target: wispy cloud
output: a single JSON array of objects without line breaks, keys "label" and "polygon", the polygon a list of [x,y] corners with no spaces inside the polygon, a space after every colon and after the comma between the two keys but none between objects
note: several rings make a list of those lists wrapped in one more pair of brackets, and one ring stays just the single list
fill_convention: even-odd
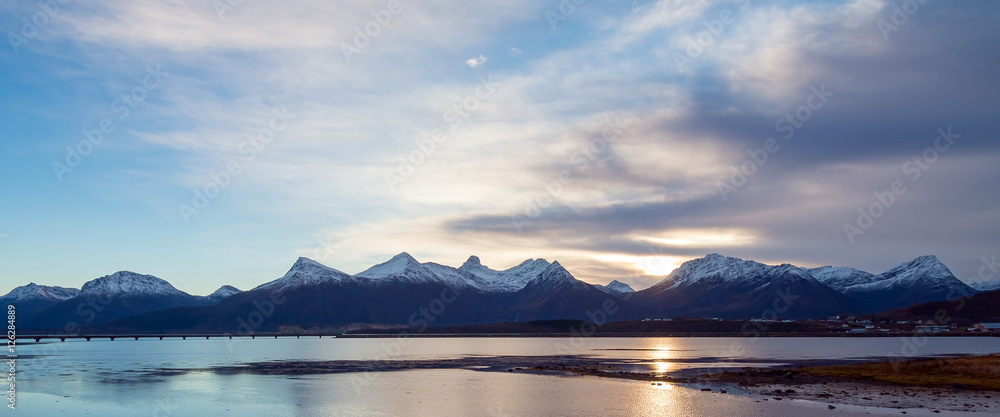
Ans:
[{"label": "wispy cloud", "polygon": [[467,60],[464,62],[471,68],[477,68],[483,65],[487,61],[487,57],[483,55],[479,55],[478,57],[474,57]]},{"label": "wispy cloud", "polygon": [[[771,262],[832,263],[879,269],[923,253],[936,253],[952,266],[996,251],[995,194],[1000,142],[988,140],[1000,131],[996,118],[998,39],[987,5],[929,5],[888,44],[876,28],[889,3],[873,0],[771,4],[719,1],[662,1],[616,5],[589,3],[554,33],[544,18],[547,5],[523,0],[472,6],[452,1],[407,2],[371,35],[364,32],[383,4],[308,1],[278,4],[244,2],[221,20],[208,2],[143,0],[129,3],[99,2],[66,10],[27,51],[3,62],[13,75],[0,87],[27,92],[2,103],[7,108],[32,114],[17,130],[38,136],[38,151],[7,141],[3,155],[24,155],[44,168],[80,128],[100,120],[109,104],[146,64],[162,62],[172,78],[68,186],[48,194],[76,204],[107,231],[127,221],[168,242],[199,242],[192,250],[175,249],[188,263],[161,261],[136,249],[89,245],[91,233],[51,235],[51,240],[86,249],[68,280],[119,268],[116,257],[139,257],[177,277],[210,272],[239,287],[251,287],[279,273],[294,256],[320,256],[326,264],[355,272],[404,249],[424,260],[457,264],[473,253],[499,268],[530,257],[559,259],[581,278],[600,283],[629,276],[638,288],[653,282],[662,270],[640,266],[644,259],[661,257],[675,262],[717,251]],[[882,184],[899,175],[900,165],[925,147],[936,127],[952,124],[971,139],[950,153],[855,247],[845,242],[839,225]],[[775,123],[802,104],[812,85],[824,84],[838,94],[766,163],[729,203],[719,199],[715,185],[775,131]],[[285,107],[297,116],[293,124],[273,140],[192,225],[185,225],[176,208],[230,160],[247,157],[240,146],[260,131],[273,109]],[[674,61],[726,9],[733,17],[683,72]],[[3,262],[5,276],[30,276],[37,255],[26,254],[24,262]],[[11,191],[17,201],[27,201],[52,175],[48,172]],[[421,164],[411,163],[427,139],[443,131],[448,135]],[[416,165],[406,182],[393,190],[386,187],[384,173]],[[354,44],[359,30],[369,38],[362,53],[345,62],[341,44]],[[475,100],[483,76],[500,85],[489,100]],[[27,230],[3,230],[21,237],[46,224],[40,219],[21,222]],[[237,277],[216,260],[248,263]],[[625,126],[613,140],[604,139],[611,119]],[[59,214],[58,227],[75,225],[69,214]],[[70,100],[56,93],[61,87],[80,96]],[[520,216],[531,221],[519,229],[511,219]],[[128,215],[110,215],[126,203]],[[16,249],[7,241],[0,255]]]}]

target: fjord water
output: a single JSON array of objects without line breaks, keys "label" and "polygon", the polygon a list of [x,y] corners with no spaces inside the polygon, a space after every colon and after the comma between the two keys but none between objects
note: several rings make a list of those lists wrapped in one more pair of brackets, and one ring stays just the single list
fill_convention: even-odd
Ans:
[{"label": "fjord water", "polygon": [[[780,364],[805,360],[851,360],[910,355],[988,354],[1000,352],[996,338],[946,338],[935,338],[545,338],[279,339],[233,340],[102,340],[20,344],[17,410],[7,415],[38,416],[69,415],[132,416],[374,416],[476,415],[481,416],[631,416],[660,415],[693,416],[743,415],[795,416],[830,415],[825,404],[800,401],[760,402],[739,395],[708,393],[681,386],[654,386],[647,382],[588,377],[476,371],[464,369],[437,369],[317,375],[269,375],[227,374],[208,371],[166,372],[162,369],[197,369],[264,361],[391,360],[436,360],[478,356],[513,356],[588,355],[597,361],[638,360],[641,370],[666,372],[680,369]],[[896,414],[900,411],[839,407],[837,415]]]}]

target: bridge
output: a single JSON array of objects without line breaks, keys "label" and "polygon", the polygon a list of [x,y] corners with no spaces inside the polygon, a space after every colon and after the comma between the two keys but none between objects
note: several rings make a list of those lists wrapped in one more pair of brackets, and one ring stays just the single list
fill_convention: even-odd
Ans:
[{"label": "bridge", "polygon": [[213,338],[220,339],[247,338],[254,339],[259,338],[292,338],[313,337],[322,338],[324,337],[335,338],[342,334],[336,333],[325,333],[321,334],[315,333],[302,334],[288,333],[254,333],[252,334],[93,334],[61,335],[57,334],[39,335],[16,335],[14,340],[33,340],[37,343],[43,340],[53,340],[57,339],[64,342],[71,339],[80,339],[88,341],[95,339],[106,339],[112,341],[119,339],[131,339],[137,341],[141,339],[147,339],[154,338],[159,340],[170,339],[179,339],[183,340],[192,339],[202,339],[209,340]]}]

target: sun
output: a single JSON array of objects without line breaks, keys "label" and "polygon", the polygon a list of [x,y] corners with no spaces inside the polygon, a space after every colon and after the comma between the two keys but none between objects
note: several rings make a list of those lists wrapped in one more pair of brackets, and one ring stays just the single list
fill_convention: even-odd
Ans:
[{"label": "sun", "polygon": [[637,262],[637,266],[648,275],[655,276],[662,276],[667,275],[675,269],[677,268],[678,261],[676,258],[664,256],[641,257]]}]

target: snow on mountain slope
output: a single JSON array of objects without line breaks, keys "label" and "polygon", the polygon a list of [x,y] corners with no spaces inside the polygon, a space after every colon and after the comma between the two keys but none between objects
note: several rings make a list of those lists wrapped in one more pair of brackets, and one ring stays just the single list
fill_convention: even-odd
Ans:
[{"label": "snow on mountain slope", "polygon": [[80,293],[79,289],[39,285],[30,282],[28,285],[21,286],[14,289],[7,294],[0,298],[5,302],[47,301],[53,301],[53,302],[66,300],[74,297]]},{"label": "snow on mountain slope", "polygon": [[564,284],[570,284],[580,282],[573,277],[558,261],[552,263],[533,279],[529,280],[526,285],[535,285],[539,286],[552,287]]},{"label": "snow on mountain slope", "polygon": [[284,277],[257,287],[256,289],[274,289],[352,280],[378,284],[383,283],[442,284],[458,288],[473,288],[488,292],[514,292],[523,288],[531,281],[539,279],[543,272],[552,265],[543,259],[528,260],[519,265],[504,271],[496,271],[482,265],[478,257],[472,256],[460,269],[431,262],[421,263],[407,253],[403,252],[382,263],[373,266],[364,271],[352,276],[305,258],[300,258]]},{"label": "snow on mountain slope", "polygon": [[364,271],[355,275],[363,278],[378,279],[401,275],[409,269],[420,266],[419,262],[406,252],[402,252],[383,263],[375,265]]},{"label": "snow on mountain slope", "polygon": [[842,290],[846,293],[869,292],[904,287],[939,288],[943,286],[950,286],[965,287],[964,283],[955,278],[949,269],[934,256],[920,256],[909,262],[900,265],[888,271],[873,277],[870,282],[860,283],[848,286]]},{"label": "snow on mountain slope", "polygon": [[514,267],[501,271],[491,269],[481,264],[478,257],[472,255],[459,269],[482,279],[485,283],[480,289],[493,292],[515,292],[523,288],[530,282],[536,279],[552,265],[544,259],[529,259]]},{"label": "snow on mountain slope", "polygon": [[875,275],[867,272],[848,267],[839,267],[826,266],[805,270],[819,281],[836,290],[842,292],[847,288],[855,285],[871,283],[876,279]]},{"label": "snow on mountain slope", "polygon": [[449,266],[428,262],[419,265],[432,275],[428,280],[444,282],[451,286],[455,286],[459,287],[468,286],[481,289],[487,286],[487,282],[475,275]]},{"label": "snow on mountain slope", "polygon": [[603,292],[614,295],[622,295],[637,292],[627,284],[614,280],[606,285],[594,285],[594,287]]},{"label": "snow on mountain slope", "polygon": [[989,281],[981,282],[970,284],[971,287],[979,291],[985,292],[990,291],[1000,290],[1000,280],[995,281]]},{"label": "snow on mountain slope", "polygon": [[482,265],[478,257],[472,256],[459,268],[433,263],[421,263],[408,254],[404,252],[381,264],[376,265],[354,276],[370,279],[377,281],[389,279],[397,281],[416,283],[441,283],[462,288],[473,288],[488,292],[515,292],[523,288],[530,282],[538,279],[552,264],[543,259],[529,259],[514,267],[503,271],[494,270]]},{"label": "snow on mountain slope", "polygon": [[733,283],[762,285],[777,277],[794,278],[806,278],[817,281],[859,302],[865,307],[873,310],[900,307],[913,303],[959,296],[970,293],[971,289],[954,277],[948,268],[934,256],[922,256],[884,273],[877,275],[851,268],[826,266],[812,269],[804,269],[791,265],[770,266],[711,253],[706,257],[686,262],[653,288],[663,291],[680,289],[695,285],[723,288]]},{"label": "snow on mountain slope", "polygon": [[228,285],[224,285],[211,294],[205,297],[207,299],[213,301],[220,301],[232,295],[237,294],[242,292],[242,291],[232,286]]},{"label": "snow on mountain slope", "polygon": [[458,269],[472,274],[486,281],[491,282],[495,281],[501,272],[482,265],[480,258],[474,255],[469,257],[467,261],[461,266]]},{"label": "snow on mountain slope", "polygon": [[692,260],[684,263],[656,285],[636,293],[633,301],[656,309],[660,317],[703,317],[742,318],[759,317],[765,310],[790,319],[821,317],[825,315],[846,313],[854,310],[854,302],[846,296],[822,283],[802,268],[788,264],[773,266],[716,254],[710,254],[703,258]]},{"label": "snow on mountain slope", "polygon": [[351,276],[338,270],[328,267],[308,258],[300,257],[284,276],[276,280],[260,285],[252,290],[285,290],[305,285],[315,285],[351,280]]},{"label": "snow on mountain slope", "polygon": [[860,307],[862,313],[875,313],[902,308],[922,303],[952,299],[973,294],[977,291],[956,278],[949,269],[934,256],[922,256],[902,264],[888,271],[871,278],[870,282],[858,283],[844,287],[842,293],[854,300]]},{"label": "snow on mountain slope", "polygon": [[432,263],[421,263],[404,251],[386,262],[374,266],[354,276],[373,280],[377,282],[390,280],[396,282],[445,284],[449,286],[461,288],[471,287],[479,287],[483,284],[482,280],[473,275],[448,266]]},{"label": "snow on mountain slope", "polygon": [[185,295],[189,295],[172,286],[169,282],[151,275],[145,275],[127,271],[120,271],[110,275],[92,280],[83,285],[80,295],[150,296]]},{"label": "snow on mountain slope", "polygon": [[[762,277],[771,275],[775,272],[779,272],[777,268],[788,269],[799,269],[790,265],[771,266],[752,261],[746,261],[738,258],[728,257],[713,253],[701,258],[685,262],[654,287],[659,287],[664,291],[687,287],[697,283],[703,284],[708,280],[720,285],[727,283],[745,283],[749,280],[758,280]],[[800,274],[809,275],[804,270]]]}]

